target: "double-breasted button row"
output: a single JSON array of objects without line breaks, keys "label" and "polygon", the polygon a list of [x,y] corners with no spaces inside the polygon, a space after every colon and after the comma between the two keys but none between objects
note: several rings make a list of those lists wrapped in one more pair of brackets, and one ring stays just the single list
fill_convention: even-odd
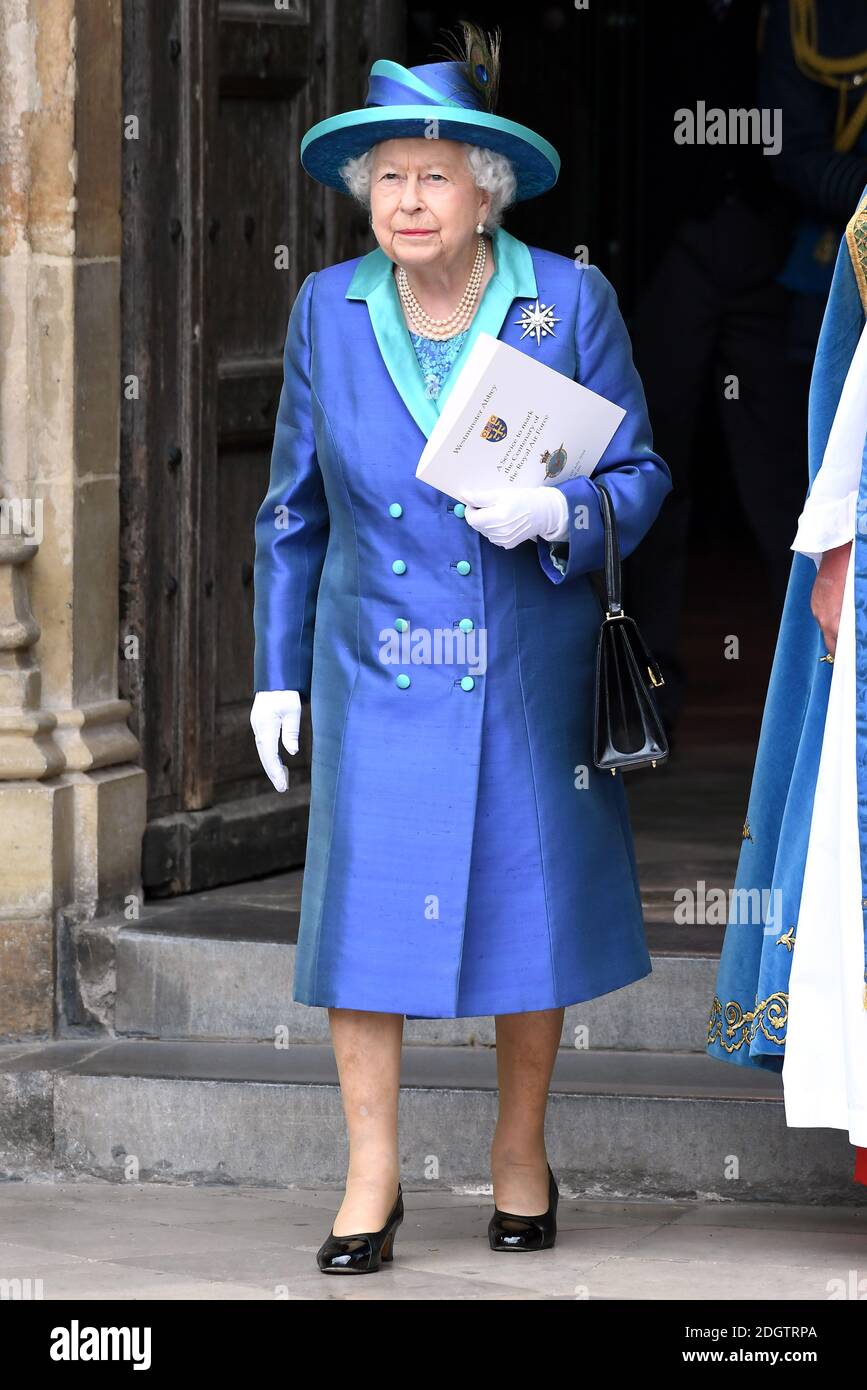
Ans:
[{"label": "double-breasted button row", "polygon": [[[399,689],[405,689],[409,687],[411,683],[411,679],[407,674],[401,673],[395,679],[395,683]],[[471,676],[463,676],[458,683],[464,691],[471,691],[475,685],[475,679]]]},{"label": "double-breasted button row", "polygon": [[[474,630],[474,623],[472,619],[468,618],[463,618],[452,624],[459,627],[462,632],[469,632]],[[394,619],[394,626],[396,630],[401,633],[407,631],[409,624],[408,620],[401,616]]]},{"label": "double-breasted button row", "polygon": [[[472,569],[471,563],[467,560],[460,560],[452,564],[462,576],[470,573]],[[388,507],[389,515],[396,520],[403,515],[403,506],[397,502],[392,502]],[[405,573],[407,567],[405,561],[397,559],[392,562],[392,569],[395,574],[401,575]],[[449,507],[457,517],[461,518],[465,517],[465,504],[458,502],[453,507]]]},{"label": "double-breasted button row", "polygon": [[[461,519],[465,518],[465,504],[458,502],[453,506],[449,506],[448,510],[453,512],[455,516]],[[394,518],[399,518],[403,513],[403,509],[401,503],[394,502],[389,505],[389,514]]]},{"label": "double-breasted button row", "polygon": [[[472,572],[472,566],[469,560],[459,560],[451,563],[462,577]],[[406,573],[407,567],[406,562],[401,559],[396,559],[391,562],[394,575],[402,575]],[[399,519],[403,514],[403,507],[399,502],[392,502],[388,508],[389,515],[394,519]],[[395,678],[396,687],[406,690],[412,683],[409,675],[402,673]],[[465,692],[474,689],[475,681],[472,676],[463,676],[457,683]],[[458,620],[457,626],[465,633],[474,630],[474,621],[468,617]],[[448,508],[459,519],[465,518],[465,504],[458,502]],[[395,629],[399,632],[406,632],[409,627],[408,619],[399,616],[394,622]]]},{"label": "double-breasted button row", "polygon": [[[460,560],[452,563],[460,575],[464,576],[470,573],[472,569],[471,562],[467,560]],[[402,575],[406,573],[407,567],[406,562],[401,559],[394,559],[391,566],[393,571],[396,575]]]},{"label": "double-breasted button row", "polygon": [[[403,509],[402,504],[393,501],[388,508],[389,515],[396,519],[401,517],[403,513]],[[465,504],[458,502],[453,506],[449,505],[448,510],[452,512],[457,518],[462,519],[465,517]]]}]

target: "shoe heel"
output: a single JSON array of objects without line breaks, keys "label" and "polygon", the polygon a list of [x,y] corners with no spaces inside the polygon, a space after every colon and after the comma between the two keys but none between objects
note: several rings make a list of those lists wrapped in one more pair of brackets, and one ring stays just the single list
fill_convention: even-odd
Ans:
[{"label": "shoe heel", "polygon": [[332,1230],[328,1237],[317,1253],[317,1264],[323,1273],[361,1274],[375,1272],[382,1262],[390,1262],[393,1258],[393,1248],[396,1231],[403,1218],[402,1189],[398,1182],[398,1195],[391,1213],[380,1231],[361,1233],[357,1235],[335,1236]]}]

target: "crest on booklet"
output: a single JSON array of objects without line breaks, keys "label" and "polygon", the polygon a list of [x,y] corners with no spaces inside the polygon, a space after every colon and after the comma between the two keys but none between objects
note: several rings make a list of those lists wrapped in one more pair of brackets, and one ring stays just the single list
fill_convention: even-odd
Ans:
[{"label": "crest on booklet", "polygon": [[545,450],[541,456],[541,462],[545,465],[546,477],[556,477],[561,473],[567,461],[567,453],[562,444],[552,452]]},{"label": "crest on booklet", "polygon": [[496,415],[492,415],[481,431],[481,437],[491,442],[500,442],[507,436],[507,426],[505,421]]}]

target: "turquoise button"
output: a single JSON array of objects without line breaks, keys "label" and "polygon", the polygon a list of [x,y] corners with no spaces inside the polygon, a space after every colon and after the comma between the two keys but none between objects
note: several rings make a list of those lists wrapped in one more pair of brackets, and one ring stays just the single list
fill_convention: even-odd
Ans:
[{"label": "turquoise button", "polygon": [[457,517],[462,518],[465,516],[465,504],[461,503],[457,503],[454,508],[454,513]]},{"label": "turquoise button", "polygon": [[466,632],[472,631],[474,627],[473,619],[465,618],[459,621],[459,629]]},{"label": "turquoise button", "polygon": [[457,563],[456,567],[459,574],[465,575],[471,572],[471,563],[465,560],[462,560]]},{"label": "turquoise button", "polygon": [[401,560],[396,560],[392,562],[392,569],[395,574],[400,575],[404,574],[406,571],[406,563]]},{"label": "turquoise button", "polygon": [[466,676],[461,679],[460,683],[463,690],[468,691],[472,690],[474,688],[475,682],[471,676]]},{"label": "turquoise button", "polygon": [[403,509],[400,503],[392,503],[389,507],[389,514],[394,518],[398,518],[402,515]]},{"label": "turquoise button", "polygon": [[408,675],[402,673],[396,677],[396,684],[399,688],[403,689],[408,688],[411,682]]},{"label": "turquoise button", "polygon": [[398,632],[403,632],[407,630],[409,626],[408,620],[401,617],[396,619],[395,620],[395,627]]}]

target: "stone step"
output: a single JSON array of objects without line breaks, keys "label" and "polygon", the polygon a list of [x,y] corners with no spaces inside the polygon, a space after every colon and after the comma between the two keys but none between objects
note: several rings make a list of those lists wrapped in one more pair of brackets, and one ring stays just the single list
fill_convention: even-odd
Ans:
[{"label": "stone step", "polygon": [[[114,1027],[119,1035],[133,1037],[272,1041],[277,1035],[293,1043],[328,1040],[328,1011],[295,1003],[291,997],[296,945],[277,937],[281,916],[270,909],[247,908],[241,925],[236,909],[211,906],[184,914],[176,906],[120,931],[117,942],[117,991]],[[594,1049],[703,1052],[718,963],[713,955],[653,955],[653,974],[629,987],[566,1009],[561,1046],[571,1049],[578,1042]],[[407,1020],[404,1037],[409,1044],[452,1045],[495,1042],[493,1018]]]},{"label": "stone step", "polygon": [[[347,1154],[334,1058],[328,1045],[114,1040],[95,1039],[0,1047],[0,1178],[54,1177],[212,1184],[341,1186]],[[562,1050],[555,1066],[547,1124],[548,1155],[565,1193],[603,1198],[650,1197],[852,1203],[862,1202],[861,1189],[850,1180],[854,1152],[844,1131],[786,1129],[780,1076],[721,1063],[701,1054]],[[428,1181],[451,1190],[477,1190],[489,1183],[489,1148],[496,1117],[496,1055],[491,1048],[418,1044],[403,1053],[400,1107],[401,1171],[408,1186]]]}]

